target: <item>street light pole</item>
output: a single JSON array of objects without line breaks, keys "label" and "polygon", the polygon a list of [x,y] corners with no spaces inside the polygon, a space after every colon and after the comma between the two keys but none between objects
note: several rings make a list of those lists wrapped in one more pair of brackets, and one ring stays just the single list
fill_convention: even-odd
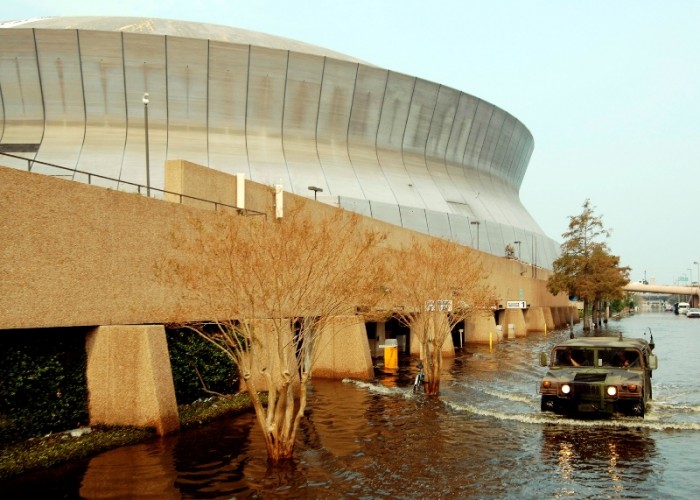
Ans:
[{"label": "street light pole", "polygon": [[477,250],[480,250],[480,221],[473,221],[469,224],[476,225],[477,229]]},{"label": "street light pole", "polygon": [[[696,294],[698,300],[695,304],[695,307],[700,307],[700,261],[696,261],[692,262],[697,266],[698,273],[696,286],[698,289],[698,294]],[[691,279],[691,287],[692,285],[692,277]]]},{"label": "street light pole", "polygon": [[314,192],[314,200],[317,200],[317,193],[319,192],[323,192],[323,189],[319,187],[313,186],[308,186],[308,189]]},{"label": "street light pole", "polygon": [[144,92],[143,96],[142,101],[144,105],[144,117],[145,139],[145,148],[146,170],[146,180],[147,196],[150,197],[150,179],[149,144],[149,137],[148,114],[149,94]]}]

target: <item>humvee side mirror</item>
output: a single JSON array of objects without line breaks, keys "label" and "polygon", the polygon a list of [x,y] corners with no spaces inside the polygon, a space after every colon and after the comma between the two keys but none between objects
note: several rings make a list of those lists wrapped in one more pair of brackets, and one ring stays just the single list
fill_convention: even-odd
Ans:
[{"label": "humvee side mirror", "polygon": [[545,352],[540,352],[539,360],[540,364],[540,366],[543,366],[544,367],[548,365],[547,353]]},{"label": "humvee side mirror", "polygon": [[658,368],[658,359],[656,355],[652,354],[650,354],[648,359],[649,361],[649,366],[651,370],[654,370]]}]

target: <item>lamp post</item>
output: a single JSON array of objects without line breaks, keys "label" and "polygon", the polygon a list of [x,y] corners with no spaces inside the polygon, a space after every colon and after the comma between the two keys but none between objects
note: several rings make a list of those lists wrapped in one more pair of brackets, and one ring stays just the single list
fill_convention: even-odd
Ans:
[{"label": "lamp post", "polygon": [[319,192],[323,192],[323,189],[319,187],[313,186],[308,186],[308,188],[309,190],[314,192],[314,200],[317,200],[317,193]]},{"label": "lamp post", "polygon": [[[696,295],[697,299],[698,299],[694,306],[695,307],[700,307],[700,261],[696,261],[692,262],[697,266],[698,275],[697,273],[697,280],[696,287],[697,287],[699,291]],[[692,277],[691,279],[691,287],[692,285]]]},{"label": "lamp post", "polygon": [[480,250],[480,221],[473,221],[469,223],[472,225],[476,225],[477,229],[477,250]]},{"label": "lamp post", "polygon": [[150,175],[149,152],[149,138],[148,115],[149,93],[144,93],[142,99],[144,106],[144,117],[145,139],[145,148],[146,170],[146,180],[147,196],[150,197]]},{"label": "lamp post", "polygon": [[518,245],[518,261],[522,260],[521,259],[521,241],[517,240],[513,242],[513,243]]}]

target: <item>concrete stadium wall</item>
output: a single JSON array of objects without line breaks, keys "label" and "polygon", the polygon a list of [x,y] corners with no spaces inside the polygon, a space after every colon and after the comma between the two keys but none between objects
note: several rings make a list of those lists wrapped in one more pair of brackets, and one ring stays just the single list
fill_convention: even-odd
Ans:
[{"label": "concrete stadium wall", "polygon": [[[189,217],[207,217],[207,210],[37,174],[0,167],[0,230],[4,236],[0,256],[3,265],[0,278],[0,329],[136,324],[158,324],[206,318],[206,312],[189,303],[184,291],[166,287],[156,278],[155,265],[174,254],[168,243],[172,235],[180,231],[191,231],[187,223]],[[503,306],[507,300],[525,300],[533,306],[568,307],[568,296],[554,297],[546,291],[546,271],[538,268],[536,280],[531,277],[532,269],[519,261],[482,254],[482,259]],[[274,193],[271,187],[246,181],[246,208],[274,216]],[[423,238],[427,236],[368,218],[363,220],[367,226],[389,233],[387,245],[394,246],[409,242],[412,237]],[[339,209],[285,192],[285,206],[300,204],[307,209],[310,217],[322,217],[324,213]],[[188,163],[190,169],[208,169]],[[235,185],[234,178],[230,177],[231,190]]]},{"label": "concrete stadium wall", "polygon": [[[156,279],[155,268],[157,263],[173,254],[168,242],[173,233],[188,230],[187,217],[203,214],[205,210],[51,177],[0,167],[0,230],[3,235],[0,258],[3,263],[0,279],[0,329],[94,325],[159,324],[203,317],[203,312],[192,308],[182,290],[169,289]],[[248,207],[263,212],[271,212],[273,201],[268,189],[249,182]]]},{"label": "concrete stadium wall", "polygon": [[[163,284],[156,275],[157,264],[174,255],[171,236],[193,231],[187,220],[194,216],[201,220],[214,219],[213,205],[202,208],[136,195],[0,166],[0,231],[3,236],[0,254],[0,330],[81,326],[96,326],[87,342],[91,424],[134,425],[154,428],[160,435],[177,431],[178,420],[163,324],[208,319],[217,305],[208,304],[206,310],[189,299],[185,290]],[[373,370],[365,325],[355,317],[338,318],[333,328],[344,332],[333,336],[320,354],[313,376],[329,378],[347,377],[372,378]],[[528,276],[528,268],[518,261],[482,254],[483,261],[500,298],[498,306],[509,300],[526,300],[544,312],[539,317],[552,323],[551,307],[566,307],[569,298],[546,293],[546,273],[539,269],[537,279]],[[237,186],[235,178],[188,162],[176,161],[167,163],[168,175],[182,193],[237,204],[241,203],[232,192]],[[246,181],[245,209],[274,218],[274,188]],[[412,239],[429,237],[373,219],[364,218],[363,225],[388,233],[387,246],[396,248]],[[467,342],[489,342],[495,329],[495,314],[467,322],[465,336]],[[320,217],[339,208],[285,193],[283,206],[300,206],[311,217]],[[190,256],[194,266],[198,256]],[[508,314],[524,314],[519,309]],[[538,328],[537,322],[527,326]]]}]

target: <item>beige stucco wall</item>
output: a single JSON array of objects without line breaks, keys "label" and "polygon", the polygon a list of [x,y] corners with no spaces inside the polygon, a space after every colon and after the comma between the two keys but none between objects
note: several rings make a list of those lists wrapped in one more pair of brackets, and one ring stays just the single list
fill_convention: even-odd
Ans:
[{"label": "beige stucco wall", "polygon": [[[187,219],[194,216],[207,220],[209,210],[7,168],[0,167],[0,230],[3,235],[0,252],[0,329],[93,325],[155,324],[208,318],[210,312],[191,302],[184,291],[165,285],[156,277],[155,266],[172,255],[169,237],[192,229],[187,226]],[[484,265],[491,273],[491,281],[502,303],[522,298],[533,306],[567,306],[568,296],[553,297],[546,290],[546,271],[538,270],[538,279],[531,279],[531,269],[518,261],[481,254]],[[270,187],[246,181],[246,208],[274,218],[274,189]],[[412,239],[428,237],[367,217],[362,224],[389,233],[386,246],[395,247]],[[301,197],[284,193],[284,207],[301,205],[310,217],[321,217],[337,208]],[[190,186],[187,192],[203,196],[207,191]],[[197,175],[181,173],[180,178],[198,179]],[[222,185],[221,173],[217,172],[217,186]],[[176,163],[175,169],[194,164]],[[228,176],[233,190],[233,176]]]},{"label": "beige stucco wall", "polygon": [[[275,208],[301,207],[309,218],[320,218],[338,208],[286,193],[281,201],[272,187],[245,181],[245,212],[170,195],[164,200],[82,184],[63,179],[0,167],[0,286],[0,329],[97,326],[87,340],[88,360],[87,372],[91,424],[153,426],[161,434],[177,431],[179,424],[163,324],[208,319],[227,308],[225,303],[198,303],[174,284],[165,284],[155,271],[160,263],[175,256],[172,241],[193,231],[188,219],[213,220],[217,209],[244,216],[275,218]],[[330,327],[334,332],[320,351],[314,373],[316,377],[371,378],[373,370],[365,327],[360,317],[339,317]],[[553,321],[549,306],[567,306],[568,297],[553,297],[545,291],[546,272],[538,269],[538,279],[530,279],[527,266],[517,261],[480,254],[498,296],[498,306],[509,300],[524,300],[542,310],[541,319],[552,329]],[[167,190],[231,205],[237,205],[236,178],[182,160],[166,164]],[[465,342],[485,343],[498,340],[493,313],[465,322]],[[395,248],[426,236],[366,217],[362,225],[387,233],[386,248]],[[445,348],[453,354],[452,338],[448,338]],[[191,266],[197,266],[197,255],[189,255]],[[258,370],[253,368],[255,378],[260,380]]]},{"label": "beige stucco wall", "polygon": [[[0,167],[0,232],[3,236],[0,255],[0,329],[92,325],[159,324],[190,319],[204,319],[208,314],[188,302],[185,292],[164,285],[156,276],[155,266],[172,255],[171,236],[190,229],[187,223],[189,217],[206,215],[211,211],[47,176]],[[264,212],[272,211],[273,201],[269,188],[247,181],[248,209]]]}]

